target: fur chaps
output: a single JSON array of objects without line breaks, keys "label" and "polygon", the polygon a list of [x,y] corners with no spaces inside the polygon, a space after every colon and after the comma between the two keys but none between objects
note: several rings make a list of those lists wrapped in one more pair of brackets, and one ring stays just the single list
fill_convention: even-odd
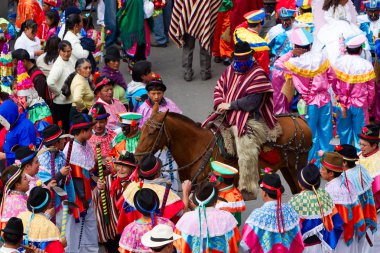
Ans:
[{"label": "fur chaps", "polygon": [[236,145],[236,150],[238,155],[239,173],[239,189],[242,191],[246,191],[251,194],[256,198],[257,197],[258,189],[259,174],[258,167],[258,159],[261,147],[265,142],[270,141],[274,141],[281,135],[282,131],[281,127],[278,123],[273,129],[270,129],[263,120],[257,121],[253,119],[249,119],[247,122],[247,133],[238,138],[238,132],[236,126],[231,127],[234,137]]}]

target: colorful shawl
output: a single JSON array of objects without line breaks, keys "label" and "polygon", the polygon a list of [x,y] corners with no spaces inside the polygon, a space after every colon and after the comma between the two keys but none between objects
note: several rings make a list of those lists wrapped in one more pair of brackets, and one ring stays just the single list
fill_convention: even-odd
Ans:
[{"label": "colorful shawl", "polygon": [[316,242],[310,237],[317,236],[316,240],[321,242],[322,248],[329,252],[334,250],[343,231],[342,224],[343,226],[343,221],[338,213],[330,196],[326,191],[322,189],[317,190],[318,197],[313,191],[305,190],[298,194],[292,197],[289,203],[298,214],[300,219],[302,237],[306,248],[306,242],[304,241],[313,240],[310,242]]},{"label": "colorful shawl", "polygon": [[222,189],[221,188],[218,192],[219,199],[215,207],[218,209],[230,212],[236,219],[238,222],[238,226],[240,226],[241,222],[241,213],[245,211],[246,210],[246,206],[241,193],[237,188],[232,185],[230,188],[230,186],[226,188]]},{"label": "colorful shawl", "polygon": [[380,163],[380,151],[378,150],[377,152],[369,156],[364,156],[361,154],[359,154],[360,159],[359,160],[359,164],[363,166],[368,172],[371,177],[373,178],[372,187],[372,191],[374,195],[375,199],[376,208],[379,209],[380,207],[380,169],[379,165]]},{"label": "colorful shawl", "polygon": [[341,176],[339,176],[326,184],[325,189],[331,196],[338,211],[344,223],[343,226],[343,230],[344,240],[347,246],[349,246],[352,244],[355,234],[360,239],[365,235],[366,225],[365,223],[363,211],[361,206],[356,192],[354,186],[351,181],[347,180]]},{"label": "colorful shawl", "polygon": [[275,201],[265,202],[262,207],[254,210],[250,215],[243,228],[242,235],[242,240],[240,246],[244,249],[253,252],[267,253],[272,251],[277,252],[303,252],[304,247],[299,225],[299,219],[297,213],[287,204],[282,204],[282,209],[284,220],[284,233],[280,233],[278,229],[276,214],[277,210],[277,202]]},{"label": "colorful shawl", "polygon": [[[246,74],[241,74],[235,73],[233,66],[228,67],[219,79],[214,91],[214,108],[215,110],[220,103],[230,103],[236,100],[251,94],[264,93],[263,99],[259,109],[260,116],[264,119],[268,127],[272,129],[275,126],[276,120],[273,114],[273,89],[270,81],[267,75],[259,65],[255,64]],[[226,113],[229,125],[237,127],[239,137],[246,132],[246,123],[251,113],[238,110],[231,110]],[[213,115],[202,124],[205,125],[215,116]]]},{"label": "colorful shawl", "polygon": [[211,53],[211,44],[217,20],[217,14],[222,2],[221,0],[196,1],[190,0],[176,0],[174,3],[172,17],[169,32],[169,36],[175,43],[179,47],[183,47],[185,43],[184,40],[184,35],[188,34],[200,41],[200,46]]},{"label": "colorful shawl", "polygon": [[362,207],[366,225],[373,233],[377,231],[377,216],[375,204],[374,197],[372,190],[372,183],[373,179],[370,176],[365,168],[358,164],[355,168],[350,169],[346,171],[345,175],[347,175],[348,180],[351,181],[358,195],[359,201]]},{"label": "colorful shawl", "polygon": [[114,82],[119,85],[126,90],[127,89],[127,85],[124,78],[122,74],[119,70],[116,70],[112,69],[106,65],[105,65],[102,70],[101,73],[102,76],[106,76],[107,77]]},{"label": "colorful shawl", "polygon": [[[198,210],[185,213],[177,223],[176,226],[176,233],[181,235],[183,237],[174,243],[181,253],[188,253],[192,252],[197,253],[207,252],[212,253],[238,253],[238,242],[240,239],[240,235],[237,226],[237,221],[231,214],[225,211],[216,209],[212,207],[206,207],[206,219],[202,218],[200,223]],[[203,249],[199,248],[203,244]],[[201,230],[203,234],[199,234]],[[200,225],[202,228],[200,231]],[[200,243],[202,239],[203,243]]]}]

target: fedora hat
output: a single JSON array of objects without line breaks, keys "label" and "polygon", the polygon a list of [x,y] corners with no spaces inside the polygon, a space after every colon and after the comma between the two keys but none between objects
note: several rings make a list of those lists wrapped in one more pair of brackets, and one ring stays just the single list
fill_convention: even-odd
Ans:
[{"label": "fedora hat", "polygon": [[146,188],[142,188],[135,193],[134,198],[134,205],[138,212],[139,212],[145,216],[152,216],[155,212],[159,210],[160,204],[159,198],[157,194],[152,189]]},{"label": "fedora hat", "polygon": [[336,152],[325,152],[322,158],[321,165],[327,169],[336,172],[343,172],[343,156],[340,154]]},{"label": "fedora hat", "polygon": [[380,142],[379,127],[379,126],[371,124],[372,125],[366,125],[366,126],[362,128],[362,132],[358,135],[359,138],[369,142],[372,143],[378,143]]},{"label": "fedora hat", "polygon": [[88,129],[95,125],[96,123],[91,116],[90,116],[86,114],[81,113],[74,115],[71,123],[70,132],[73,130],[78,129]]},{"label": "fedora hat", "polygon": [[321,180],[319,168],[314,164],[308,164],[308,165],[301,169],[298,174],[298,180],[301,185],[305,188],[309,190],[313,190],[313,188],[318,189],[320,185]]},{"label": "fedora hat", "polygon": [[27,234],[23,233],[24,230],[23,225],[23,224],[21,219],[16,217],[11,217],[8,221],[4,229],[0,229],[0,231],[4,232],[5,234],[9,234],[21,237]]},{"label": "fedora hat", "polygon": [[160,170],[161,166],[161,161],[153,155],[152,154],[148,154],[142,158],[138,166],[138,173],[139,177],[143,178],[147,178],[151,177],[157,173]]},{"label": "fedora hat", "polygon": [[99,103],[95,103],[91,109],[90,111],[90,115],[92,116],[94,120],[100,120],[108,118],[110,115],[106,110],[103,104]]},{"label": "fedora hat", "polygon": [[27,207],[30,212],[39,213],[41,212],[50,204],[51,200],[51,195],[49,190],[40,186],[35,186],[30,192],[30,194],[27,201]]},{"label": "fedora hat", "polygon": [[157,248],[168,244],[177,240],[181,238],[181,236],[174,233],[172,227],[169,226],[164,224],[159,224],[154,227],[154,228],[143,235],[141,239],[142,244],[146,247],[151,248]]}]

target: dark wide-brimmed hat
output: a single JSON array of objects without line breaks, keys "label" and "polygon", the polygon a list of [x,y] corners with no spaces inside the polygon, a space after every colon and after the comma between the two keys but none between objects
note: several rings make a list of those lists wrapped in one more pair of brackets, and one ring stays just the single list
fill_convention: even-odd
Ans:
[{"label": "dark wide-brimmed hat", "polygon": [[86,114],[81,113],[73,116],[70,129],[70,132],[72,132],[72,130],[79,129],[88,129],[95,125],[97,123],[95,122],[94,122],[92,117]]},{"label": "dark wide-brimmed hat", "polygon": [[235,58],[248,58],[248,57],[253,55],[254,51],[251,48],[248,42],[242,41],[243,42],[238,42],[235,46],[234,52],[233,52],[232,56]]},{"label": "dark wide-brimmed hat", "polygon": [[98,92],[100,89],[106,85],[112,85],[113,87],[114,83],[111,79],[107,78],[109,77],[102,76],[98,76],[100,77],[97,77],[94,84],[95,86],[94,93]]},{"label": "dark wide-brimmed hat", "polygon": [[115,60],[119,60],[121,59],[121,55],[119,49],[115,46],[111,46],[106,49],[106,53],[104,57],[104,58],[106,61]]},{"label": "dark wide-brimmed hat", "polygon": [[262,190],[269,194],[276,196],[277,196],[278,189],[282,195],[282,192],[283,194],[285,190],[283,186],[279,175],[275,173],[267,173],[269,174],[265,174],[263,178],[259,181],[259,185]]},{"label": "dark wide-brimmed hat", "polygon": [[380,142],[379,133],[379,126],[371,124],[372,125],[366,125],[366,126],[362,128],[362,132],[358,135],[359,138],[369,142],[372,143],[378,143]]},{"label": "dark wide-brimmed hat", "polygon": [[322,158],[321,165],[327,169],[336,172],[343,172],[343,156],[340,154],[336,152],[328,152],[324,153]]},{"label": "dark wide-brimmed hat", "polygon": [[37,152],[33,150],[29,147],[18,147],[15,151],[15,156],[16,160],[20,160],[22,166],[31,161],[37,154]]},{"label": "dark wide-brimmed hat", "polygon": [[146,86],[146,90],[149,92],[150,91],[157,90],[165,92],[167,88],[166,87],[162,81],[163,80],[152,80],[148,82]]},{"label": "dark wide-brimmed hat", "polygon": [[70,7],[66,8],[65,13],[65,17],[67,18],[70,16],[68,15],[75,14],[81,14],[81,10],[78,8],[74,6],[68,6]]},{"label": "dark wide-brimmed hat", "polygon": [[147,154],[149,155],[145,155],[141,160],[138,166],[138,173],[139,177],[144,178],[149,178],[155,175],[161,168],[161,163],[160,159],[151,154]]},{"label": "dark wide-brimmed hat", "polygon": [[145,216],[150,216],[158,210],[160,206],[160,203],[158,195],[152,189],[146,188],[142,188],[135,193],[134,198],[134,205],[137,210],[138,211]]},{"label": "dark wide-brimmed hat", "polygon": [[21,237],[27,234],[23,233],[24,229],[22,220],[19,218],[15,217],[11,217],[8,221],[4,229],[0,229],[4,234],[8,234],[20,237],[23,238]]},{"label": "dark wide-brimmed hat", "polygon": [[335,146],[335,151],[342,155],[343,159],[347,161],[351,161],[355,162],[355,161],[359,160],[359,155],[358,157],[356,149],[354,146],[347,144],[343,144],[341,145]]},{"label": "dark wide-brimmed hat", "polygon": [[298,180],[301,185],[305,188],[309,190],[313,190],[313,188],[318,189],[320,185],[321,180],[319,168],[314,164],[308,164],[308,165],[301,169],[298,173]]},{"label": "dark wide-brimmed hat", "polygon": [[90,114],[94,120],[100,120],[108,118],[110,115],[106,110],[102,103],[95,103],[92,108],[90,112]]},{"label": "dark wide-brimmed hat", "polygon": [[61,138],[64,133],[62,129],[57,125],[53,124],[48,126],[42,131],[42,135],[44,143],[49,146],[55,143]]},{"label": "dark wide-brimmed hat", "polygon": [[137,165],[136,160],[133,153],[127,152],[124,153],[122,152],[119,157],[114,163],[114,164],[118,164],[120,165],[136,167]]},{"label": "dark wide-brimmed hat", "polygon": [[28,210],[32,212],[37,213],[43,212],[45,208],[49,205],[51,201],[51,197],[50,192],[49,190],[40,186],[35,186],[30,192],[27,202],[27,206]]}]

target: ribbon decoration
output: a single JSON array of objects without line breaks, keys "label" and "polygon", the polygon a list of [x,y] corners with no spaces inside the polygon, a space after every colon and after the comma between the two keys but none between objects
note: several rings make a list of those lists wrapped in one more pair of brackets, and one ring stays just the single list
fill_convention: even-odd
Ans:
[{"label": "ribbon decoration", "polygon": [[263,182],[262,182],[260,186],[272,191],[276,191],[277,199],[277,204],[276,217],[277,221],[278,229],[281,234],[285,232],[284,227],[285,227],[284,222],[283,214],[282,209],[282,199],[281,186],[280,188],[276,188],[268,185]]},{"label": "ribbon decoration", "polygon": [[207,233],[206,241],[207,243],[207,248],[209,244],[209,240],[210,234],[209,236],[209,231],[207,223],[206,210],[206,205],[214,198],[215,194],[215,188],[213,188],[213,190],[211,194],[206,200],[202,201],[200,201],[196,196],[195,199],[198,203],[198,215],[200,231],[200,252],[203,252],[203,246],[202,227],[202,210],[203,212],[206,223]]},{"label": "ribbon decoration", "polygon": [[[70,164],[70,162],[72,151],[74,139],[75,138],[71,137],[69,143],[67,155],[65,163],[65,166],[69,166]],[[70,174],[65,177],[64,184],[66,184],[66,185],[70,182],[71,176],[71,174]]]},{"label": "ribbon decoration", "polygon": [[[104,181],[103,166],[101,152],[101,142],[99,142],[97,143],[96,144],[97,158],[98,166],[99,180]],[[106,198],[105,191],[103,188],[102,190],[100,190],[101,197],[101,201],[103,213],[104,214],[105,224],[109,224],[109,220],[107,204]]]},{"label": "ribbon decoration", "polygon": [[62,223],[60,237],[63,238],[66,236],[66,228],[68,213],[69,207],[67,201],[67,200],[62,203],[63,205],[63,209],[62,213],[63,211],[62,218]]}]

